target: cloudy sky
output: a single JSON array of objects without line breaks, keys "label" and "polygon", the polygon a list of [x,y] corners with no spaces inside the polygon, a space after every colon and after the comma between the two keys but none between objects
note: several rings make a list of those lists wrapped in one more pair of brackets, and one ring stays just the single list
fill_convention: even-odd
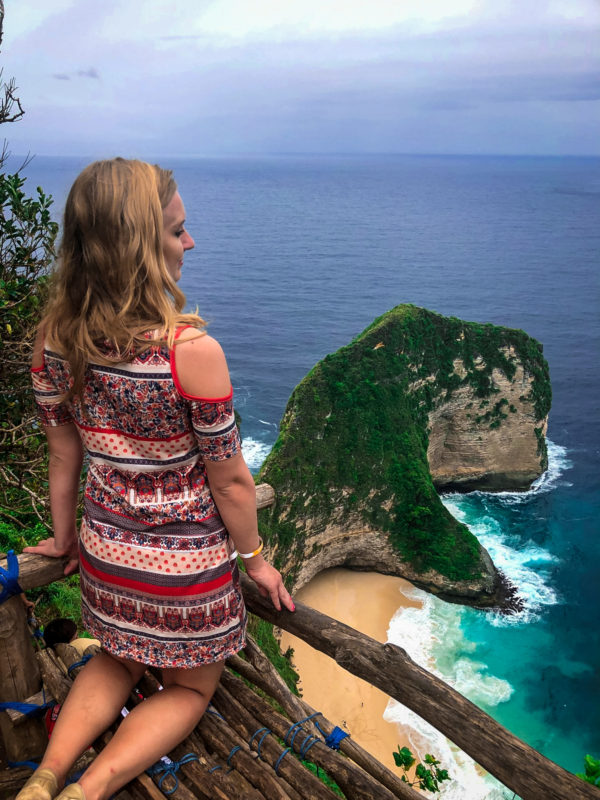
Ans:
[{"label": "cloudy sky", "polygon": [[600,0],[154,0],[5,0],[4,42],[0,58],[6,76],[15,76],[26,112],[26,118],[4,130],[14,153],[147,156],[264,153],[392,152],[413,153],[600,154]]}]

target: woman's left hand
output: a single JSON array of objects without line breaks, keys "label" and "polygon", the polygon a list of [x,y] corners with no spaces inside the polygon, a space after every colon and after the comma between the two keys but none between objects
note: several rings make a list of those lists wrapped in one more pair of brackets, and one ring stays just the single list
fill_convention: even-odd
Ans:
[{"label": "woman's left hand", "polygon": [[291,596],[284,585],[281,575],[278,570],[266,562],[260,555],[245,562],[245,566],[247,574],[257,585],[260,595],[266,598],[269,597],[277,610],[280,611],[282,604],[290,611],[295,611],[295,606]]},{"label": "woman's left hand", "polygon": [[39,541],[38,545],[25,547],[23,552],[34,553],[54,558],[68,558],[64,571],[65,576],[72,574],[78,571],[79,564],[78,549],[78,542],[76,541],[67,548],[59,548],[54,537]]}]

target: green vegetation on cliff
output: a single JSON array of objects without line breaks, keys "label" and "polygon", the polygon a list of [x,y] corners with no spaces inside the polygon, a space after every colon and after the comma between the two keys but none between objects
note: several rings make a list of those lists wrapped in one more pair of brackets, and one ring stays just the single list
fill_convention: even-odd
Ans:
[{"label": "green vegetation on cliff", "polygon": [[[480,548],[476,538],[443,507],[432,482],[427,461],[428,414],[438,403],[447,401],[455,390],[467,384],[473,388],[476,422],[483,427],[498,427],[511,411],[498,395],[491,373],[498,369],[511,381],[514,377],[518,359],[533,378],[530,402],[538,421],[548,414],[551,396],[548,372],[540,344],[521,331],[445,317],[411,305],[401,305],[378,318],[350,344],[319,362],[294,390],[288,404],[277,441],[260,474],[260,479],[273,485],[277,496],[274,508],[261,512],[261,530],[267,542],[276,548],[276,565],[298,564],[313,553],[304,551],[303,521],[317,519],[321,529],[334,520],[358,518],[373,529],[385,532],[402,558],[421,572],[431,569],[455,581],[476,578],[481,572]],[[465,366],[459,375],[455,369],[456,358]]]}]

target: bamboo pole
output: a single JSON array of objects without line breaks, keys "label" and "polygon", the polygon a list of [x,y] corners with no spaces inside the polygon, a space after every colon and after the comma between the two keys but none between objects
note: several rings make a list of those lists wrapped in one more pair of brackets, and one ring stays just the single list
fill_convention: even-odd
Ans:
[{"label": "bamboo pole", "polygon": [[505,785],[525,800],[599,800],[598,790],[548,759],[519,739],[455,690],[414,662],[403,649],[389,643],[384,645],[325,615],[299,602],[294,613],[284,610],[278,613],[270,602],[261,597],[255,584],[242,574],[243,593],[249,610],[308,642],[311,646],[327,654],[346,670],[362,678],[413,710],[445,735]]}]

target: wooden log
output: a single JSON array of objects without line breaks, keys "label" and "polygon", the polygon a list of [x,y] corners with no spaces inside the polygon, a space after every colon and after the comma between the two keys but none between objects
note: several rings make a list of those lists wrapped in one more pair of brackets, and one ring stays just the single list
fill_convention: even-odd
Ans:
[{"label": "wooden log", "polygon": [[32,774],[32,769],[25,767],[17,767],[15,768],[7,769],[0,771],[0,800],[12,800],[20,790]]},{"label": "wooden log", "polygon": [[[336,800],[335,794],[292,755],[283,756],[285,750],[273,736],[269,735],[262,741],[260,758],[274,766],[278,763],[277,774],[286,779],[291,786],[306,800],[316,797],[321,797],[325,800]],[[213,699],[214,705],[223,715],[228,722],[246,742],[263,726],[242,704],[220,685],[215,692]],[[254,739],[253,746],[258,748],[258,737]]]},{"label": "wooden log", "polygon": [[274,503],[275,497],[275,491],[268,483],[264,483],[256,485],[256,502],[257,510],[270,506]]},{"label": "wooden log", "polygon": [[[242,797],[246,800],[263,800],[263,796],[237,771],[229,772],[223,769],[220,761],[209,754],[203,741],[197,731],[193,731],[173,752],[177,761],[188,752],[193,752],[198,756],[199,762],[190,762],[182,767],[184,774],[194,786],[200,797],[225,800],[234,797]],[[143,695],[149,696],[159,690],[159,683],[154,673],[160,674],[159,670],[153,670],[145,673],[138,686]],[[209,771],[212,767],[216,768],[214,772]]]},{"label": "wooden log", "polygon": [[37,652],[37,660],[39,665],[43,683],[48,694],[49,692],[56,702],[62,704],[66,698],[72,684],[71,680],[65,675],[59,663],[56,655],[50,648]]},{"label": "wooden log", "polygon": [[[64,568],[68,559],[57,559],[29,553],[23,553],[18,555],[19,571],[19,585],[25,590],[46,585],[55,581],[60,580],[64,577]],[[7,568],[7,560],[0,560],[0,566],[5,569]]]},{"label": "wooden log", "polygon": [[211,714],[205,714],[197,727],[199,733],[226,763],[234,746],[242,748],[236,752],[231,759],[231,766],[238,771],[269,800],[302,800],[302,798],[288,783],[277,776],[269,765],[257,759],[255,755],[249,751],[247,743],[233,732],[231,728],[223,721]]},{"label": "wooden log", "polygon": [[[26,611],[20,596],[13,596],[0,605],[0,702],[22,702],[40,690],[41,686],[41,679],[27,623]],[[16,727],[5,711],[0,713],[0,727],[8,761],[22,761],[36,758],[44,752],[47,742],[47,734],[43,720],[30,718]]]},{"label": "wooden log", "polygon": [[218,798],[225,800],[236,797],[244,798],[244,800],[264,800],[264,795],[254,786],[236,769],[229,771],[229,768],[223,769],[222,760],[215,755],[209,754],[205,744],[197,730],[194,730],[189,738],[194,750],[202,759],[203,772],[191,770],[190,778],[195,788],[199,789],[198,785],[200,781],[211,790],[208,796],[211,800]]},{"label": "wooden log", "polygon": [[[7,709],[6,714],[15,726],[27,721],[28,717],[20,711],[13,709]],[[23,702],[40,706],[44,704],[47,700],[44,690],[43,688],[23,701]]]},{"label": "wooden log", "polygon": [[[327,773],[340,787],[346,795],[351,795],[354,800],[392,800],[397,797],[407,800],[422,800],[421,795],[400,781],[400,791],[395,795],[349,759],[330,749],[325,745],[322,736],[318,734],[319,744],[311,745],[306,758],[324,769]],[[279,738],[284,740],[290,729],[291,721],[279,713],[263,699],[249,689],[244,682],[226,670],[221,678],[221,686],[258,720],[264,726],[272,730]],[[312,742],[312,735],[306,731],[305,722],[294,738],[294,751],[300,752],[303,744]]]},{"label": "wooden log", "polygon": [[[293,695],[273,665],[251,638],[247,637],[245,652],[254,666],[236,656],[228,660],[232,668],[273,697],[293,720],[312,715],[316,711],[301,698]],[[421,796],[409,787],[396,774],[386,767],[351,738],[347,736],[340,744],[340,750],[391,792],[400,797],[408,790],[412,792],[412,797],[416,800]],[[323,716],[319,716],[319,725],[330,735],[336,725]],[[314,735],[318,734],[318,729],[309,722],[307,727]]]},{"label": "wooden log", "polygon": [[77,676],[85,664],[76,667],[72,666],[85,659],[89,659],[101,651],[101,648],[97,645],[92,643],[86,648],[82,657],[79,651],[68,643],[57,643],[53,648],[56,653],[68,671],[70,670],[69,675],[73,678]]},{"label": "wooden log", "polygon": [[295,635],[331,657],[346,670],[366,680],[417,713],[450,739],[489,772],[524,800],[598,800],[597,789],[568,772],[519,739],[455,690],[415,663],[403,649],[389,643],[384,645],[329,617],[299,602],[294,613],[284,610],[277,612],[270,602],[261,597],[255,584],[247,576],[242,575],[243,592],[249,610]]}]

